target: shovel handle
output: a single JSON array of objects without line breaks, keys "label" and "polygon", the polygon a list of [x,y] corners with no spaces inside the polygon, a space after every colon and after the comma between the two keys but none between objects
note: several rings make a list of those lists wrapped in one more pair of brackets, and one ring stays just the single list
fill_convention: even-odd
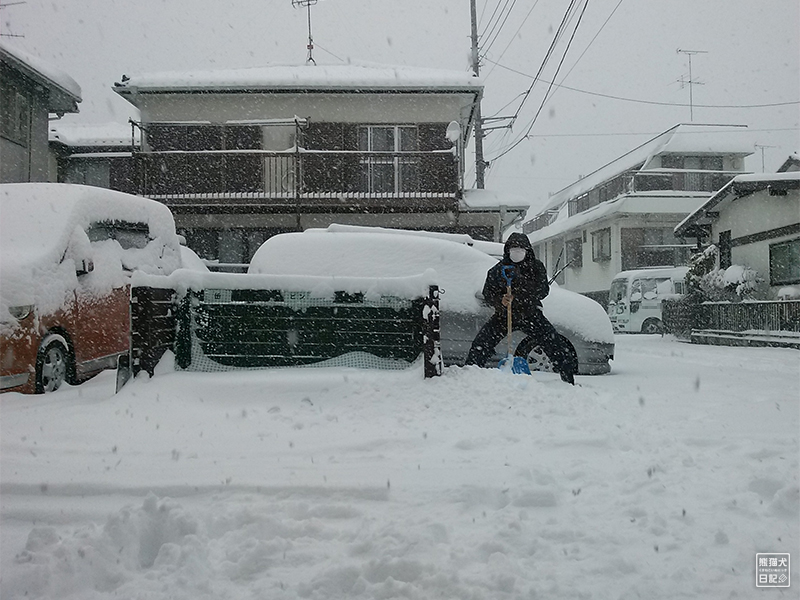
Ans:
[{"label": "shovel handle", "polygon": [[[507,305],[507,341],[508,351],[507,355],[511,357],[512,351],[512,316],[511,301],[509,301]],[[509,284],[507,287],[507,294],[510,295],[511,293],[511,287]]]}]

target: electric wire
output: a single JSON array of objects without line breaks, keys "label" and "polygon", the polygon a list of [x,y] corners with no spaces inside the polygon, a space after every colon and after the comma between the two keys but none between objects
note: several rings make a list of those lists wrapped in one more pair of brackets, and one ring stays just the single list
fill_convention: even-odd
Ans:
[{"label": "electric wire", "polygon": [[[537,79],[544,83],[552,84],[557,87],[584,94],[622,101],[652,105],[679,107],[688,107],[689,103],[678,103],[639,99],[631,98],[609,94],[585,90],[553,82],[540,78]],[[698,104],[693,104],[693,106],[703,108],[749,109],[750,108],[764,108],[786,106],[800,104],[800,100],[782,102],[732,105]],[[536,78],[534,76],[506,66],[487,59],[498,67],[529,78]]]},{"label": "electric wire", "polygon": [[511,5],[506,13],[504,18],[502,22],[494,35],[491,40],[486,43],[485,47],[484,52],[489,52],[491,48],[497,40],[501,32],[505,26],[512,12],[517,0],[512,0]]},{"label": "electric wire", "polygon": [[[511,38],[509,42],[503,50],[497,60],[498,61],[502,60],[503,57],[507,51],[522,29],[528,19],[538,4],[540,0],[536,0],[529,10],[525,17],[521,22],[520,25]],[[494,69],[494,65],[486,75],[483,79],[487,79],[492,73]],[[489,51],[487,51],[481,56],[485,58]]]},{"label": "electric wire", "polygon": [[[536,78],[534,79],[517,111],[514,118],[516,118],[527,100],[534,85],[541,75],[542,70],[552,54],[552,50],[555,46],[572,14],[574,9],[578,6],[577,0],[570,4],[562,22],[545,59],[540,68]],[[515,148],[525,140],[532,129],[533,125],[538,118],[549,96],[552,86],[550,85],[538,110],[529,125],[524,135],[519,138],[508,147],[490,161],[491,162],[503,156]],[[560,70],[564,60],[568,52],[586,9],[589,0],[585,0],[582,9],[564,52],[557,68],[556,77]]]}]

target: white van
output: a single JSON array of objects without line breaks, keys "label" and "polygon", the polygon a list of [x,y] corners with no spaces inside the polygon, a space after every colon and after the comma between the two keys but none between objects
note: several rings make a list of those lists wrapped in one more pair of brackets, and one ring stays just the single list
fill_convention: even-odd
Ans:
[{"label": "white van", "polygon": [[629,332],[636,333],[659,333],[663,332],[662,315],[662,300],[685,294],[685,278],[689,267],[676,267],[674,268],[652,268],[619,272],[612,281],[609,292],[608,313],[615,333]]}]

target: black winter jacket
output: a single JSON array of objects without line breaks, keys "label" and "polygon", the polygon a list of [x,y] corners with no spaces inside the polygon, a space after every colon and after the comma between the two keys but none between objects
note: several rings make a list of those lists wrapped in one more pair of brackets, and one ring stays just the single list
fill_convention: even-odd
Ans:
[{"label": "black winter jacket", "polygon": [[[488,271],[483,290],[484,303],[494,308],[496,312],[506,315],[506,308],[502,304],[502,299],[507,290],[507,283],[503,275],[503,266],[507,267],[507,271],[511,282],[512,293],[514,297],[512,304],[512,319],[519,320],[541,307],[541,300],[547,296],[550,288],[546,268],[543,263],[536,258],[527,236],[520,233],[513,233],[505,243],[503,259]],[[513,263],[510,258],[509,253],[511,247],[521,247],[526,249],[526,258],[519,263]]]}]

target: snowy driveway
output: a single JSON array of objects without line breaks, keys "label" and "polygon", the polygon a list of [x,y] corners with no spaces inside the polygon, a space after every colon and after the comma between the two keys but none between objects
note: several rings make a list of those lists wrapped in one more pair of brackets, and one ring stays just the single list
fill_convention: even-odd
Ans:
[{"label": "snowy driveway", "polygon": [[115,397],[112,373],[45,397],[1,396],[0,521],[2,532],[0,595],[4,598],[413,598],[725,598],[755,595],[755,552],[792,552],[792,589],[800,585],[800,517],[798,448],[800,364],[796,350],[693,346],[657,336],[619,336],[612,375],[578,378],[579,387],[566,386],[555,375],[513,376],[494,370],[448,368],[442,378],[424,381],[420,370],[393,372],[312,369],[220,374],[170,373],[131,383]]}]

